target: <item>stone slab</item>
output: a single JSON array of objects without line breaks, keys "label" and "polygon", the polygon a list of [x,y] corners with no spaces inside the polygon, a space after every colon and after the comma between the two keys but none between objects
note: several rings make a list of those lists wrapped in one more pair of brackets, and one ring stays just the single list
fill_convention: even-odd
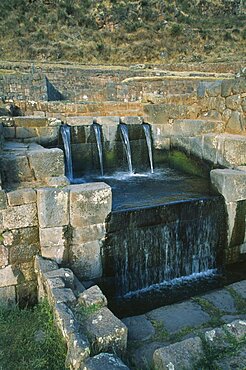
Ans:
[{"label": "stone slab", "polygon": [[210,316],[205,312],[202,309],[198,304],[190,301],[186,301],[178,304],[174,304],[170,306],[158,308],[146,314],[149,319],[161,322],[170,334],[177,332],[182,329],[186,327],[192,327],[198,326],[207,322],[210,320]]},{"label": "stone slab", "polygon": [[68,303],[70,304],[75,302],[76,300],[76,298],[71,288],[52,288],[49,290],[51,297],[51,298],[54,304],[59,303]]},{"label": "stone slab", "polygon": [[73,289],[74,283],[74,275],[72,271],[70,269],[66,268],[60,268],[56,270],[55,269],[50,271],[45,272],[43,275],[44,280],[47,279],[60,278],[65,282],[65,286]]},{"label": "stone slab", "polygon": [[149,342],[151,343],[146,342],[148,343],[140,347],[134,349],[130,351],[130,355],[132,360],[137,369],[138,367],[142,370],[147,370],[152,369],[153,365],[153,355],[156,350],[165,346],[169,345],[169,343],[155,342]]},{"label": "stone slab", "polygon": [[24,228],[28,227],[35,226],[38,224],[36,204],[25,204],[20,206],[8,207],[5,211],[4,209],[2,213],[3,217],[3,227],[6,229],[15,229]]},{"label": "stone slab", "polygon": [[86,307],[89,307],[93,305],[97,305],[101,307],[106,306],[107,306],[107,299],[100,289],[97,285],[94,285],[79,295],[78,300],[79,304]]},{"label": "stone slab", "polygon": [[106,353],[101,353],[97,355],[88,359],[85,363],[81,368],[81,370],[130,370],[118,357],[112,354]]},{"label": "stone slab", "polygon": [[45,247],[47,246],[41,246],[41,253],[42,257],[48,258],[60,264],[66,260],[66,250],[64,245],[59,245],[55,246],[51,246]]},{"label": "stone slab", "polygon": [[150,321],[146,319],[145,315],[142,315],[138,316],[134,316],[122,319],[122,322],[127,326],[128,330],[128,339],[131,340],[144,341],[149,339],[155,334],[155,330],[153,326]]},{"label": "stone slab", "polygon": [[68,203],[69,195],[69,191],[68,187],[62,189],[50,188],[41,188],[37,189],[37,203],[39,223],[41,228],[47,228],[68,225],[69,221]]},{"label": "stone slab", "polygon": [[16,206],[24,204],[35,203],[37,198],[36,196],[36,192],[35,190],[30,188],[25,188],[27,189],[23,189],[12,191],[7,193],[8,203],[11,206]]},{"label": "stone slab", "polygon": [[215,187],[224,197],[227,202],[239,201],[246,199],[246,173],[242,171],[238,170],[226,169],[217,169],[210,172],[211,182]]},{"label": "stone slab", "polygon": [[0,290],[0,305],[15,305],[16,303],[16,293],[15,286],[9,286],[5,287],[1,287]]},{"label": "stone slab", "polygon": [[37,256],[36,255],[34,264],[35,270],[36,272],[40,274],[42,273],[42,274],[49,271],[56,270],[58,269],[58,265],[55,261],[51,261],[41,257],[42,256]]},{"label": "stone slab", "polygon": [[77,328],[77,326],[75,318],[72,311],[70,309],[65,303],[56,303],[54,307],[54,314],[55,320],[64,338],[68,340],[72,334],[76,332]]},{"label": "stone slab", "polygon": [[163,348],[158,349],[154,352],[153,359],[154,366],[159,370],[165,370],[176,369],[189,370],[195,368],[195,364],[204,356],[201,338],[198,337],[190,338],[185,340],[168,346]]},{"label": "stone slab", "polygon": [[210,302],[211,303],[216,307],[222,311],[230,313],[234,313],[237,311],[233,297],[231,296],[229,292],[224,289],[222,289],[217,291],[208,293],[204,295],[202,295],[202,298]]},{"label": "stone slab", "polygon": [[242,296],[242,298],[246,299],[246,280],[242,280],[244,281],[237,282],[230,285],[228,287],[233,289],[234,290],[240,295]]},{"label": "stone slab", "polygon": [[52,177],[58,177],[64,175],[64,159],[63,150],[56,148],[50,149],[44,149],[29,151],[28,154],[28,159],[32,170],[36,179],[38,180],[42,180],[47,177],[51,176]]},{"label": "stone slab", "polygon": [[77,245],[70,245],[70,262],[73,269],[78,277],[83,280],[88,280],[101,277],[102,273],[101,249],[101,244],[98,240],[86,243]]},{"label": "stone slab", "polygon": [[0,269],[0,287],[3,287],[17,285],[18,281],[18,276],[14,271],[11,265],[8,265],[8,266],[2,269]]},{"label": "stone slab", "polygon": [[65,231],[63,227],[55,227],[51,228],[39,228],[40,245],[46,247],[55,247],[64,246],[66,242],[64,231]]}]

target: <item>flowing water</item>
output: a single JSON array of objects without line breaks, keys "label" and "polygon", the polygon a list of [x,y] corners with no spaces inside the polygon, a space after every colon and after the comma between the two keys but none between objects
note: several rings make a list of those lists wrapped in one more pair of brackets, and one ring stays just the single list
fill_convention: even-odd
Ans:
[{"label": "flowing water", "polygon": [[65,154],[65,159],[66,175],[71,182],[73,179],[73,169],[72,160],[71,141],[71,130],[70,126],[66,125],[62,125],[61,128],[61,134],[64,146]]},{"label": "flowing water", "polygon": [[151,136],[150,125],[148,124],[143,124],[143,129],[145,134],[147,146],[148,148],[148,152],[150,164],[151,173],[154,173],[153,161],[152,150],[152,145]]},{"label": "flowing water", "polygon": [[129,173],[132,174],[133,172],[132,162],[131,155],[130,140],[129,142],[128,128],[126,124],[121,124],[119,125],[122,139],[123,145],[126,155],[128,165]]},{"label": "flowing water", "polygon": [[99,124],[93,123],[93,126],[92,124],[95,134],[96,140],[98,152],[100,166],[101,176],[103,176],[104,175],[103,160],[102,140],[101,133],[101,128]]}]

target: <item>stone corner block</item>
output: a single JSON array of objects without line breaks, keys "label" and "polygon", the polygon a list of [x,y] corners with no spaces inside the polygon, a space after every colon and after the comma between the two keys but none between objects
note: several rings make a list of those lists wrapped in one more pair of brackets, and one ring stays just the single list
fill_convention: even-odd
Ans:
[{"label": "stone corner block", "polygon": [[90,348],[89,343],[86,337],[84,337],[81,333],[77,332],[75,332],[71,334],[67,344],[68,350],[65,363],[67,367],[74,370],[78,370],[82,368],[82,364],[89,358],[90,354]]},{"label": "stone corner block", "polygon": [[70,222],[73,227],[80,227],[103,223],[104,223],[107,216],[111,211],[112,205],[112,195],[110,186],[102,182],[85,184],[78,185],[74,185],[70,186]]},{"label": "stone corner block", "polygon": [[238,170],[228,169],[218,169],[210,171],[210,175],[211,181],[212,183],[218,191],[218,192],[222,194],[227,202],[238,201],[246,199],[246,173],[242,171]]},{"label": "stone corner block", "polygon": [[89,316],[84,323],[88,338],[93,349],[94,354],[98,354],[100,352],[107,352],[119,354],[124,354],[126,350],[127,344],[127,335],[128,331],[126,326],[116,317],[113,314],[107,307],[103,307],[95,313]]},{"label": "stone corner block", "polygon": [[78,301],[80,305],[87,307],[89,307],[93,305],[99,305],[100,307],[107,306],[107,299],[100,289],[97,285],[95,285],[86,290],[82,293],[79,296]]},{"label": "stone corner block", "polygon": [[68,187],[60,189],[54,188],[41,188],[37,189],[37,203],[39,223],[41,228],[49,228],[68,225],[69,223],[68,201],[69,199],[69,191]]},{"label": "stone corner block", "polygon": [[43,274],[49,271],[56,270],[58,269],[58,264],[54,261],[49,260],[37,255],[36,255],[34,263],[35,272],[41,274]]},{"label": "stone corner block", "polygon": [[194,368],[195,365],[204,355],[201,338],[197,337],[193,337],[195,338],[190,338],[174,344],[168,345],[170,346],[160,348],[155,351],[153,357],[153,362],[155,367],[159,370],[170,369],[172,365],[172,369],[184,369],[188,370]]},{"label": "stone corner block", "polygon": [[49,149],[41,148],[43,149],[28,151],[28,158],[30,166],[34,173],[35,178],[38,180],[42,180],[47,177],[56,177],[64,175],[64,157],[62,149],[56,148]]}]

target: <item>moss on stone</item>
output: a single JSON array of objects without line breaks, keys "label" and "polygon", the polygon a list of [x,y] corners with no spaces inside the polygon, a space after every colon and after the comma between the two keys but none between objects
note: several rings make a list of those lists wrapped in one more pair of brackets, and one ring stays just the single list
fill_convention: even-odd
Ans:
[{"label": "moss on stone", "polygon": [[187,173],[193,175],[195,175],[201,177],[208,178],[209,174],[209,170],[204,163],[203,163],[197,159],[194,158],[189,156],[183,152],[182,152],[178,150],[172,150],[169,154],[169,162],[170,166]]}]

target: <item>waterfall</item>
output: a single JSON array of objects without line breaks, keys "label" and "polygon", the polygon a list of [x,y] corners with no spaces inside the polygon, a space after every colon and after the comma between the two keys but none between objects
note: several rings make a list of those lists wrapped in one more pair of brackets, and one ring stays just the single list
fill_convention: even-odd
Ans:
[{"label": "waterfall", "polygon": [[118,211],[113,211],[107,227],[108,232],[103,252],[104,262],[111,261],[111,277],[114,276],[118,296],[123,296],[130,292],[137,292],[155,285],[161,284],[183,279],[207,274],[220,266],[223,247],[226,245],[225,214],[223,197],[215,196],[203,199],[175,202],[160,206],[136,210]]},{"label": "waterfall", "polygon": [[71,141],[71,130],[70,126],[66,125],[62,125],[60,129],[65,151],[65,159],[66,175],[70,181],[73,180],[73,171],[72,160]]},{"label": "waterfall", "polygon": [[147,143],[149,159],[150,163],[151,173],[154,173],[153,162],[152,152],[152,148],[151,135],[150,128],[149,124],[144,124],[142,125],[143,127],[146,139],[146,143]]},{"label": "waterfall", "polygon": [[124,149],[126,154],[128,165],[128,167],[130,174],[133,174],[133,170],[131,157],[130,140],[129,142],[128,128],[126,124],[121,124],[119,125],[122,139]]},{"label": "waterfall", "polygon": [[105,175],[104,174],[103,165],[103,158],[102,143],[101,132],[101,128],[99,124],[95,123],[94,122],[92,126],[93,128],[95,133],[97,146],[98,150],[99,161],[100,163],[101,176]]}]

